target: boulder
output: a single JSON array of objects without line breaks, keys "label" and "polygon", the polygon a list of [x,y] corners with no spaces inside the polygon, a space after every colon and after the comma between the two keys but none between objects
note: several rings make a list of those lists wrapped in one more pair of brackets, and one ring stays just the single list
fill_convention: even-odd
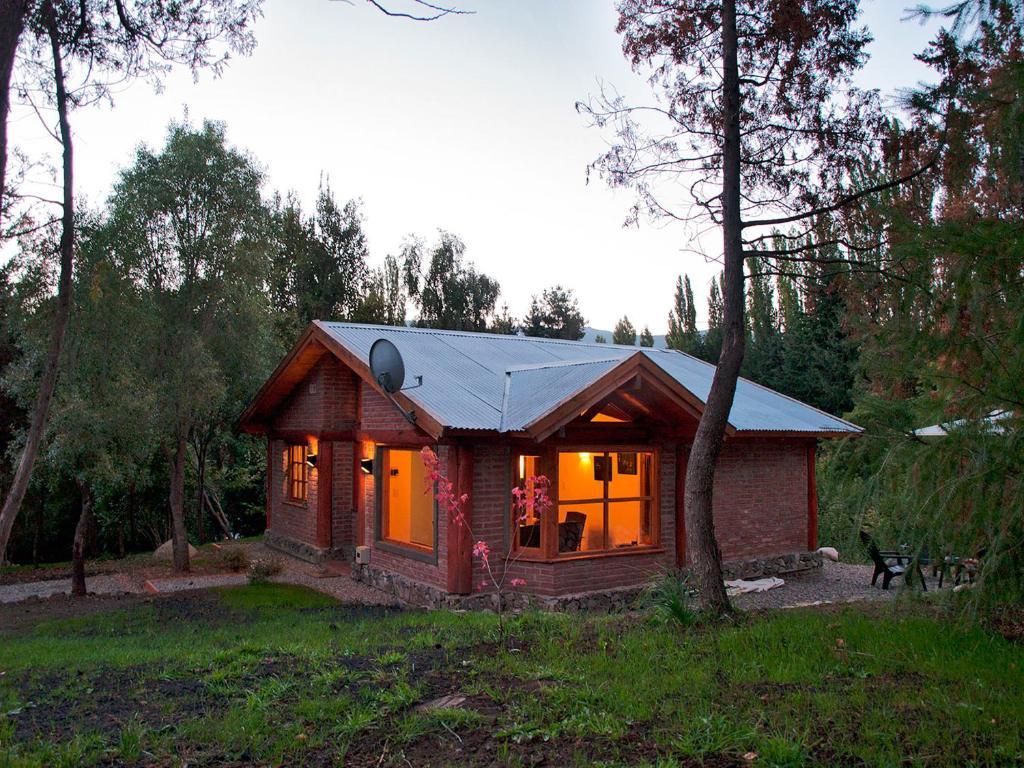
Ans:
[{"label": "boulder", "polygon": [[[162,544],[154,551],[153,556],[154,560],[170,562],[173,560],[173,543],[171,539]],[[197,549],[189,543],[188,548],[190,558],[195,557],[199,554]]]}]

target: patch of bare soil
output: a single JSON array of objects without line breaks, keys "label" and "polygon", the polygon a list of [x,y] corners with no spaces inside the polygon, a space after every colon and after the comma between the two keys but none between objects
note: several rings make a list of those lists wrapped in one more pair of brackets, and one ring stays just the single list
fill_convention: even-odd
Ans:
[{"label": "patch of bare soil", "polygon": [[143,594],[114,594],[92,595],[76,598],[66,594],[60,594],[49,597],[30,599],[15,603],[0,603],[0,639],[6,634],[12,634],[27,630],[41,622],[54,619],[65,619],[125,609],[152,602],[155,597]]}]

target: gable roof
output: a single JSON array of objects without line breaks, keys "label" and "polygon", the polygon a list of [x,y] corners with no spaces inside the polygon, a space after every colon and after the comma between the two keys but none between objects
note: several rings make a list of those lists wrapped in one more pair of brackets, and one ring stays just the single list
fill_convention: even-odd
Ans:
[{"label": "gable roof", "polygon": [[[699,415],[710,389],[715,366],[678,351],[516,336],[316,321],[249,406],[241,420],[243,427],[256,411],[272,383],[287,373],[288,361],[300,359],[302,346],[319,341],[373,385],[368,366],[370,346],[380,337],[392,341],[403,356],[408,381],[422,375],[422,386],[401,392],[399,397],[442,429],[524,433],[586,393],[634,374],[650,379],[692,412]],[[745,379],[740,379],[729,419],[730,431],[752,433],[768,432],[805,433],[809,436],[841,436],[860,432],[860,427]],[[266,411],[266,401],[259,410]]]}]

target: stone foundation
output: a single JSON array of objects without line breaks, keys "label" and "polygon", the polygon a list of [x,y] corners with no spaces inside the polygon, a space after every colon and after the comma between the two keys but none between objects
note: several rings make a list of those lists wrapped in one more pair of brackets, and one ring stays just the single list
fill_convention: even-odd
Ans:
[{"label": "stone foundation", "polygon": [[319,548],[304,542],[289,538],[268,530],[263,534],[263,542],[267,547],[312,564],[321,565],[327,560],[342,555],[346,560],[352,557],[350,546],[349,551],[339,551]]},{"label": "stone foundation", "polygon": [[[370,566],[352,564],[352,575],[355,580],[375,587],[395,596],[404,604],[431,609],[494,610],[498,609],[498,596],[494,591],[468,595],[450,594],[435,586],[422,583],[397,574]],[[510,590],[504,596],[504,609],[514,611],[532,609],[574,612],[578,611],[618,613],[643,607],[643,598],[650,585],[643,585],[557,596],[541,596]],[[822,556],[815,552],[806,552],[749,561],[722,564],[726,580],[751,579],[809,571],[822,566]]]}]

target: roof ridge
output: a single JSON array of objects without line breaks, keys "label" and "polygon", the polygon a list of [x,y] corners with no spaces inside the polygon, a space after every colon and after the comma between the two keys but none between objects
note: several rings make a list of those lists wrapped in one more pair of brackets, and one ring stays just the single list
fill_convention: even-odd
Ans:
[{"label": "roof ridge", "polygon": [[553,368],[560,368],[598,363],[619,362],[625,358],[619,357],[605,357],[598,358],[575,360],[563,360],[548,362],[513,366],[509,366],[505,371],[506,375],[513,373],[523,372]]}]

